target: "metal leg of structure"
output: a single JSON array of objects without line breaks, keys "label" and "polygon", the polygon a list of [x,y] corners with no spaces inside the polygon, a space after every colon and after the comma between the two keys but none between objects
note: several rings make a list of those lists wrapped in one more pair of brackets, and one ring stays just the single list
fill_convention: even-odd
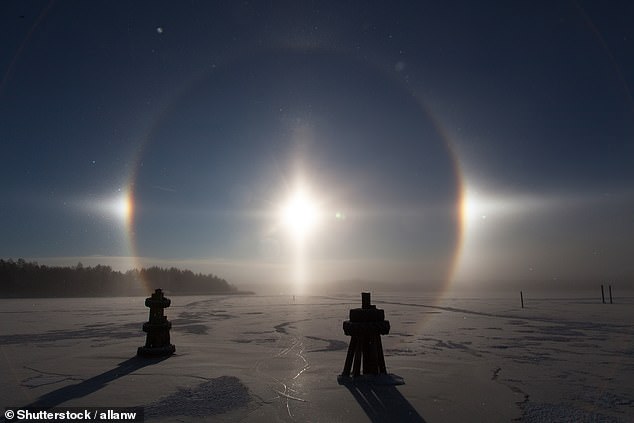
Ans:
[{"label": "metal leg of structure", "polygon": [[345,376],[349,376],[351,371],[351,368],[356,348],[356,338],[352,337],[348,350],[342,375]]},{"label": "metal leg of structure", "polygon": [[358,339],[356,339],[355,346],[355,352],[353,368],[353,376],[356,377],[360,376],[361,372],[361,367],[363,352],[363,345],[362,340]]}]

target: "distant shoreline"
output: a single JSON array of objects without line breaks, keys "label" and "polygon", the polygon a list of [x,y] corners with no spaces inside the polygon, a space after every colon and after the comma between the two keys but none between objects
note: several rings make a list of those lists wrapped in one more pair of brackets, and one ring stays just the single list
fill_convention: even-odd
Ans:
[{"label": "distant shoreline", "polygon": [[92,267],[87,267],[80,263],[72,267],[57,267],[40,265],[36,262],[28,262],[23,259],[14,260],[10,259],[6,260],[0,259],[0,298],[90,298],[147,296],[154,287],[159,287],[169,295],[248,295],[254,292],[240,290],[224,279],[212,274],[195,273],[189,270],[154,267],[130,270],[124,273],[114,270],[108,266],[99,265]]},{"label": "distant shoreline", "polygon": [[[150,293],[146,294],[126,295],[83,295],[71,296],[67,295],[51,296],[39,295],[41,296],[12,296],[0,295],[0,300],[25,299],[64,299],[87,298],[127,298],[125,297],[133,298],[146,297],[150,295]],[[223,296],[227,295],[234,296],[246,296],[257,295],[257,293],[252,291],[238,291],[206,293],[195,292],[193,293],[181,293],[169,292],[163,291],[167,297],[201,296]]]}]

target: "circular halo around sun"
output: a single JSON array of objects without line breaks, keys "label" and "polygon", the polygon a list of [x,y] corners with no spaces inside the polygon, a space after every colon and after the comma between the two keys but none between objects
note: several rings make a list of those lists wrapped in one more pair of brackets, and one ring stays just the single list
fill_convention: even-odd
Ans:
[{"label": "circular halo around sun", "polygon": [[[357,280],[365,278],[389,284],[398,280],[417,281],[421,290],[442,291],[447,287],[460,244],[461,230],[460,213],[461,183],[458,165],[444,134],[416,97],[396,77],[356,59],[328,51],[277,51],[244,58],[214,69],[174,101],[151,130],[141,151],[131,182],[136,210],[129,229],[135,255],[145,257],[229,259],[239,263],[266,262],[269,270],[284,260],[285,240],[311,240],[311,256],[317,276],[324,280]],[[299,168],[310,188],[311,201],[303,203],[293,196],[293,184]]]}]

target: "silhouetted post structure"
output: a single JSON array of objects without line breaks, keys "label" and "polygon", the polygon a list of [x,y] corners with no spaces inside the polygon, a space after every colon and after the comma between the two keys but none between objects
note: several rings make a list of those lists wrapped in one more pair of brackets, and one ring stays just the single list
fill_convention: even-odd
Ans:
[{"label": "silhouetted post structure", "polygon": [[170,343],[170,336],[169,331],[171,328],[171,323],[164,314],[164,309],[170,306],[171,300],[165,297],[161,289],[156,289],[154,293],[150,297],[145,299],[145,306],[150,308],[149,317],[149,321],[143,324],[143,331],[147,333],[146,342],[145,346],[138,348],[137,354],[140,356],[166,356],[175,353],[175,346]]},{"label": "silhouetted post structure", "polygon": [[612,292],[611,285],[609,285],[609,294],[610,304],[613,304],[612,296]]},{"label": "silhouetted post structure", "polygon": [[602,283],[601,287],[602,299],[602,303],[605,304],[604,286]]},{"label": "silhouetted post structure", "polygon": [[521,307],[523,310],[524,306],[523,293],[524,292],[520,291],[521,303]]},{"label": "silhouetted post structure", "polygon": [[351,309],[349,313],[349,320],[343,322],[344,335],[351,336],[351,339],[343,371],[342,376],[350,376],[351,370],[354,377],[359,376],[363,366],[363,374],[387,374],[380,335],[389,334],[390,324],[384,317],[384,310],[377,309],[375,305],[371,305],[370,292],[362,294],[362,308]]}]

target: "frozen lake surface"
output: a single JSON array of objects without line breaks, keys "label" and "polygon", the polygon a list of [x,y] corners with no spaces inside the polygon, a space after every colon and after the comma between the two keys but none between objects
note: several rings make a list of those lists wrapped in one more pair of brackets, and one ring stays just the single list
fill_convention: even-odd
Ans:
[{"label": "frozen lake surface", "polygon": [[517,299],[447,299],[374,293],[372,300],[391,323],[391,333],[382,338],[388,372],[405,382],[400,385],[364,382],[340,385],[336,377],[342,370],[349,340],[341,328],[350,308],[360,307],[360,295],[315,297],[263,296],[223,296],[171,297],[172,306],[165,311],[173,326],[171,333],[177,354],[164,360],[137,360],[136,349],[146,343],[142,325],[149,317],[143,298],[26,299],[0,300],[1,322],[0,398],[3,406],[144,406],[147,421],[177,421],[272,422],[368,422],[393,421],[408,422],[521,421],[634,422],[634,298],[621,298],[614,304],[603,304],[595,299],[530,300],[522,310]]}]

